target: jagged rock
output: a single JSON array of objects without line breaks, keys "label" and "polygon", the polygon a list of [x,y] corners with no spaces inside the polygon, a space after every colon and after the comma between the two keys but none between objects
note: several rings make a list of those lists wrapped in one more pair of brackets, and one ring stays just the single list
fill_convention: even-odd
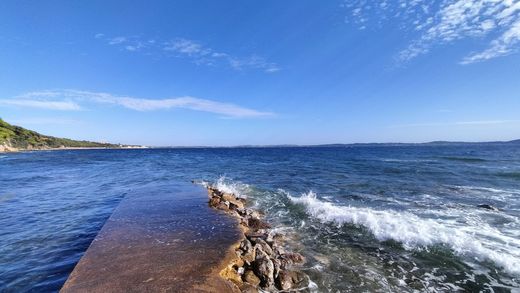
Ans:
[{"label": "jagged rock", "polygon": [[252,245],[250,241],[248,239],[244,239],[240,244],[239,248],[243,251],[246,252],[252,249]]},{"label": "jagged rock", "polygon": [[256,253],[255,249],[252,249],[251,247],[251,249],[243,253],[242,258],[246,264],[251,265],[251,263],[253,263],[256,258]]},{"label": "jagged rock", "polygon": [[282,254],[282,258],[288,260],[289,260],[293,263],[301,263],[305,262],[305,258],[299,253],[295,253],[291,252],[292,253],[286,253]]},{"label": "jagged rock", "polygon": [[261,282],[258,276],[256,276],[252,270],[246,270],[243,276],[243,280],[255,286],[258,286],[260,283]]},{"label": "jagged rock", "polygon": [[267,223],[259,219],[255,218],[249,218],[248,221],[248,227],[254,230],[267,229],[271,228],[271,226]]},{"label": "jagged rock", "polygon": [[237,201],[230,201],[230,208],[231,210],[235,210],[239,208],[243,208],[243,204],[241,202]]},{"label": "jagged rock", "polygon": [[261,246],[263,251],[267,253],[269,256],[273,255],[273,251],[272,249],[267,242],[266,242],[261,238],[253,238],[253,240],[252,242],[257,245]]},{"label": "jagged rock", "polygon": [[268,288],[274,285],[274,265],[272,261],[267,254],[263,251],[259,245],[255,246],[256,253],[256,257],[253,266],[254,273],[258,276],[261,281],[261,286],[264,288]]},{"label": "jagged rock", "polygon": [[246,238],[251,241],[252,239],[256,238],[260,238],[264,239],[268,236],[265,233],[257,231],[246,231],[245,234]]},{"label": "jagged rock", "polygon": [[221,201],[216,207],[217,209],[224,210],[229,210],[229,206],[225,204],[226,203]]},{"label": "jagged rock", "polygon": [[303,288],[308,287],[309,283],[309,279],[307,275],[301,272],[297,271],[280,271],[277,280],[277,287],[282,290],[300,289]]},{"label": "jagged rock", "polygon": [[300,290],[308,286],[309,278],[305,273],[291,270],[293,264],[304,263],[305,259],[300,253],[286,253],[279,243],[285,241],[283,235],[270,230],[271,226],[261,219],[262,213],[245,207],[245,199],[236,197],[234,194],[224,193],[213,187],[208,187],[210,206],[223,210],[237,217],[245,229],[244,238],[235,250],[237,258],[222,271],[221,275],[234,283],[243,292],[256,292],[264,290],[270,291],[278,289],[287,290]]},{"label": "jagged rock", "polygon": [[246,283],[242,283],[239,287],[240,291],[243,293],[257,293],[259,292],[257,288],[254,286],[250,284]]},{"label": "jagged rock", "polygon": [[494,206],[487,204],[480,204],[478,205],[477,206],[477,207],[490,210],[495,211],[499,211],[499,209]]},{"label": "jagged rock", "polygon": [[281,260],[278,258],[276,257],[272,259],[274,267],[274,278],[276,279],[278,277],[279,273],[281,270]]},{"label": "jagged rock", "polygon": [[220,202],[220,198],[218,197],[214,196],[210,198],[210,203],[209,201],[210,206],[215,207],[217,207]]},{"label": "jagged rock", "polygon": [[280,254],[280,265],[281,269],[287,269],[291,267],[291,265],[295,264],[299,264],[304,263],[305,259],[301,254],[297,253],[282,253],[284,254]]}]

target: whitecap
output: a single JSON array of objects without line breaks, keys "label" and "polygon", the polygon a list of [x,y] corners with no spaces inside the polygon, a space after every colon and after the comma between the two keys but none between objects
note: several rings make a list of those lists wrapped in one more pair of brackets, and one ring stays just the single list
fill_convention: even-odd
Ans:
[{"label": "whitecap", "polygon": [[224,193],[229,193],[241,198],[247,198],[247,194],[250,193],[251,189],[249,185],[240,182],[236,182],[224,176],[220,176],[213,184],[208,183],[210,182],[203,181],[203,186],[212,186],[216,188],[220,191]]},{"label": "whitecap", "polygon": [[465,225],[459,222],[451,220],[443,222],[439,219],[426,219],[409,212],[401,212],[390,210],[377,210],[370,208],[365,208],[346,206],[338,206],[331,203],[321,201],[312,191],[299,197],[288,196],[290,200],[295,203],[304,205],[309,215],[323,222],[335,223],[339,225],[350,224],[363,227],[370,231],[378,241],[392,240],[400,242],[405,249],[425,248],[434,245],[445,245],[453,250],[458,255],[470,257],[480,261],[490,260],[510,274],[520,275],[520,239],[507,236],[495,229],[469,224]]}]

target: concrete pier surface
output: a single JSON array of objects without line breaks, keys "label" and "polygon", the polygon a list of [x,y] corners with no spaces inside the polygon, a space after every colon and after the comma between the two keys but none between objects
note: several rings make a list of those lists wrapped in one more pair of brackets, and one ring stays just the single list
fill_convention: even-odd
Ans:
[{"label": "concrete pier surface", "polygon": [[219,277],[219,273],[232,256],[231,246],[239,240],[240,232],[234,219],[209,207],[206,189],[187,183],[178,183],[169,185],[145,187],[140,190],[130,193],[125,197],[105,224],[69,277],[61,291],[65,293],[72,292],[233,292],[233,287],[226,281]]}]

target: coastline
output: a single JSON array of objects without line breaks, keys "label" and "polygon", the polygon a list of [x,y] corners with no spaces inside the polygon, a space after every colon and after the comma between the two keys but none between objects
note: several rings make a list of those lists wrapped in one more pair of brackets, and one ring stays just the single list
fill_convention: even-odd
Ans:
[{"label": "coastline", "polygon": [[48,148],[18,148],[12,147],[5,145],[0,145],[0,153],[18,153],[22,152],[41,151],[51,151],[74,150],[98,150],[109,149],[113,150],[118,149],[147,149],[150,147],[144,146],[133,146],[111,147],[70,147]]},{"label": "coastline", "polygon": [[297,291],[306,292],[313,288],[313,284],[308,275],[301,270],[306,259],[299,253],[290,251],[284,245],[285,236],[274,231],[269,223],[265,222],[262,218],[262,212],[247,207],[247,200],[231,193],[226,193],[211,185],[203,185],[208,189],[209,206],[215,209],[223,211],[237,220],[237,225],[242,233],[239,241],[230,248],[234,255],[231,259],[225,259],[226,266],[220,271],[220,276],[232,283],[239,292],[256,292]]}]

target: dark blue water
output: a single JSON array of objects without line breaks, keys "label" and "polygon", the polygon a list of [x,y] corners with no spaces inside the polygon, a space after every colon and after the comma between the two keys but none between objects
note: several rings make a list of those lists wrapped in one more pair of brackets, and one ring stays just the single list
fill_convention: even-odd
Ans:
[{"label": "dark blue water", "polygon": [[[452,291],[459,290],[510,291],[520,289],[520,150],[518,145],[497,144],[487,145],[308,148],[153,149],[137,150],[88,150],[0,154],[0,291],[57,291],[105,221],[126,193],[137,188],[151,188],[173,181],[203,180],[248,197],[289,240],[287,245],[308,257],[304,268],[320,291]],[[478,204],[490,204],[501,210],[495,211],[478,208]]]}]

